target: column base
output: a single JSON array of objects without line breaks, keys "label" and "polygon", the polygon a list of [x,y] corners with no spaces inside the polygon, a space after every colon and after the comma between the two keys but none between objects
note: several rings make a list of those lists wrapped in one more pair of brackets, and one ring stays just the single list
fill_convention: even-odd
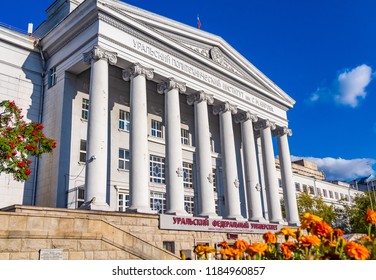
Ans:
[{"label": "column base", "polygon": [[277,221],[270,220],[269,223],[283,225],[287,225],[287,222],[283,220],[275,220]]},{"label": "column base", "polygon": [[300,222],[301,221],[292,221],[287,223],[289,224],[287,225],[294,227],[299,227],[301,225]]},{"label": "column base", "polygon": [[217,215],[219,214],[213,213],[202,213],[197,216],[199,217],[211,219],[221,219],[224,217]]},{"label": "column base", "polygon": [[107,203],[95,203],[95,200],[91,199],[93,200],[83,203],[79,208],[79,209],[86,210],[90,210],[107,211],[113,211]]},{"label": "column base", "polygon": [[130,207],[126,209],[126,212],[132,213],[147,214],[156,214],[159,213],[155,210],[151,210],[150,208],[140,207]]},{"label": "column base", "polygon": [[171,210],[167,211],[163,214],[169,215],[180,216],[191,217],[194,215],[187,213],[187,212],[183,210],[184,211],[180,210]]},{"label": "column base", "polygon": [[230,220],[242,221],[246,221],[247,219],[240,215],[238,216],[228,216],[224,218]]},{"label": "column base", "polygon": [[270,222],[268,221],[263,217],[257,217],[249,219],[249,220],[253,222],[263,223]]}]

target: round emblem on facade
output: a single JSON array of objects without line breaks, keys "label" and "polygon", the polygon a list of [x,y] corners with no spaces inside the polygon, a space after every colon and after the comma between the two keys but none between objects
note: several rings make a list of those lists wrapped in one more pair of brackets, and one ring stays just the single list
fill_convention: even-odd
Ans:
[{"label": "round emblem on facade", "polygon": [[210,49],[210,58],[217,63],[221,64],[222,63],[224,58],[223,54],[219,48],[218,47],[214,47]]}]

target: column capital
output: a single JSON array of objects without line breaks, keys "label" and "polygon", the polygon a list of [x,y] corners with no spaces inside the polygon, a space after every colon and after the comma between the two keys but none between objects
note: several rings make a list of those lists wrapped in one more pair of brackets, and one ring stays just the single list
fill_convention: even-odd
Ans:
[{"label": "column capital", "polygon": [[185,93],[186,91],[186,84],[182,82],[178,81],[174,78],[169,78],[165,80],[157,85],[157,92],[160,94],[162,94],[174,89],[178,89],[179,93]]},{"label": "column capital", "polygon": [[106,60],[109,64],[114,65],[117,63],[117,53],[115,52],[108,51],[99,46],[94,46],[89,52],[85,52],[83,55],[83,61],[88,64],[90,64],[93,60],[96,61],[100,60],[101,59]]},{"label": "column capital", "polygon": [[276,125],[275,123],[271,121],[266,119],[262,119],[255,123],[254,129],[256,130],[260,130],[264,129],[268,127],[270,127],[271,130],[275,130],[276,129]]},{"label": "column capital", "polygon": [[199,102],[206,101],[208,105],[212,105],[214,103],[214,99],[212,94],[209,94],[203,91],[198,91],[198,92],[191,94],[187,96],[187,101],[188,105],[192,105],[196,102]]},{"label": "column capital", "polygon": [[122,71],[122,76],[123,80],[128,81],[140,75],[142,75],[146,77],[146,79],[151,80],[154,76],[154,69],[145,67],[143,66],[139,63],[135,63],[129,68]]},{"label": "column capital", "polygon": [[277,127],[274,132],[275,135],[278,136],[284,136],[282,135],[292,136],[292,130],[289,128],[285,126],[282,127],[278,126]]},{"label": "column capital", "polygon": [[236,105],[232,105],[227,100],[226,102],[216,105],[213,108],[213,114],[216,115],[229,111],[233,114],[235,114],[237,113],[237,109]]},{"label": "column capital", "polygon": [[253,114],[249,111],[244,111],[235,115],[235,121],[236,123],[240,123],[244,122],[248,120],[250,120],[255,123],[256,122],[258,121],[258,118],[256,114]]}]

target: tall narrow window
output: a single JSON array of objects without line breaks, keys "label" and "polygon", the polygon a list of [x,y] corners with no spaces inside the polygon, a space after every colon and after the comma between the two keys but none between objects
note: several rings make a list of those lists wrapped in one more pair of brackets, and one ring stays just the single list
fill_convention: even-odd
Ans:
[{"label": "tall narrow window", "polygon": [[50,68],[48,75],[48,86],[49,88],[53,87],[56,83],[57,82],[56,75],[56,67],[51,67],[53,68]]},{"label": "tall narrow window", "polygon": [[118,168],[122,170],[128,169],[127,163],[129,162],[129,150],[121,148],[119,148]]},{"label": "tall narrow window", "polygon": [[212,182],[214,191],[217,192],[217,179],[216,168],[212,168]]},{"label": "tall narrow window", "polygon": [[84,163],[86,163],[86,140],[82,140],[81,138],[80,143],[80,147],[79,162]]},{"label": "tall narrow window", "polygon": [[118,196],[118,211],[123,212],[127,211],[126,210],[129,206],[129,194],[125,193],[119,193]]},{"label": "tall narrow window", "polygon": [[194,214],[194,197],[192,196],[184,196],[184,205],[186,212],[190,214]]},{"label": "tall narrow window", "polygon": [[166,202],[165,193],[157,192],[152,192],[154,191],[150,192],[150,207],[151,209],[156,211],[160,214],[162,214],[165,212],[166,206]]},{"label": "tall narrow window", "polygon": [[151,135],[158,138],[163,138],[162,126],[162,122],[157,121],[152,119],[151,122]]},{"label": "tall narrow window", "polygon": [[298,192],[302,191],[300,189],[300,183],[295,182],[295,185],[296,191],[300,191]]},{"label": "tall narrow window", "polygon": [[77,188],[77,201],[76,208],[79,208],[84,202],[85,196],[85,192],[84,188]]},{"label": "tall narrow window", "polygon": [[183,183],[185,188],[193,188],[193,164],[185,162],[183,162]]},{"label": "tall narrow window", "polygon": [[84,98],[82,98],[82,109],[81,118],[84,120],[88,120],[89,106],[89,100]]},{"label": "tall narrow window", "polygon": [[189,131],[186,129],[181,129],[181,143],[184,145],[190,145]]},{"label": "tall narrow window", "polygon": [[163,157],[153,156],[155,155],[150,155],[150,182],[159,183],[165,184],[165,160]]},{"label": "tall narrow window", "polygon": [[119,110],[119,129],[122,130],[129,132],[130,130],[130,113],[126,111],[122,110]]}]

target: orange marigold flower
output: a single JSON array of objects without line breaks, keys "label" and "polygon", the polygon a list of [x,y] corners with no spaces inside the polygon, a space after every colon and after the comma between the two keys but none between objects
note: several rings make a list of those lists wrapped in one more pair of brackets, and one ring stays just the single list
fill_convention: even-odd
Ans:
[{"label": "orange marigold flower", "polygon": [[334,228],[333,235],[334,233],[334,238],[336,238],[340,237],[344,235],[343,231],[340,229],[336,228],[335,230]]},{"label": "orange marigold flower", "polygon": [[322,218],[315,215],[311,214],[307,212],[306,214],[305,212],[301,219],[301,227],[302,229],[311,228],[312,224],[316,223],[317,222],[321,222],[322,220]]},{"label": "orange marigold flower", "polygon": [[283,243],[280,248],[282,253],[286,260],[288,260],[292,258],[293,256],[293,250],[296,249],[296,243],[290,241],[286,241],[288,242]]},{"label": "orange marigold flower", "polygon": [[284,228],[280,228],[282,229],[275,234],[278,235],[290,236],[294,238],[296,238],[296,235],[295,230],[292,229],[287,227],[282,227]]},{"label": "orange marigold flower", "polygon": [[229,248],[229,244],[225,241],[222,241],[219,245],[224,249],[225,249]]},{"label": "orange marigold flower", "polygon": [[312,230],[315,235],[319,235],[323,237],[327,238],[329,237],[332,232],[333,234],[333,229],[330,225],[323,221],[313,223]]},{"label": "orange marigold flower", "polygon": [[365,220],[365,221],[374,225],[375,223],[376,225],[376,211],[372,211],[371,209],[367,209]]},{"label": "orange marigold flower", "polygon": [[304,246],[306,247],[313,246],[319,246],[321,243],[321,241],[318,237],[314,235],[315,236],[303,236],[299,237],[298,241]]},{"label": "orange marigold flower", "polygon": [[239,240],[239,239],[235,241],[234,246],[235,249],[238,249],[244,252],[248,245],[249,245],[246,241],[242,240]]},{"label": "orange marigold flower", "polygon": [[257,254],[265,255],[264,254],[266,250],[267,252],[268,247],[267,244],[266,244],[262,242],[256,242],[254,243],[253,243],[247,247],[246,251],[249,255],[253,256]]},{"label": "orange marigold flower", "polygon": [[345,251],[350,257],[355,259],[358,260],[365,260],[369,258],[370,254],[369,250],[364,246],[352,241],[351,241],[347,243],[345,247]]},{"label": "orange marigold flower", "polygon": [[271,232],[266,232],[263,236],[264,241],[268,244],[275,244],[276,242],[276,236]]}]

